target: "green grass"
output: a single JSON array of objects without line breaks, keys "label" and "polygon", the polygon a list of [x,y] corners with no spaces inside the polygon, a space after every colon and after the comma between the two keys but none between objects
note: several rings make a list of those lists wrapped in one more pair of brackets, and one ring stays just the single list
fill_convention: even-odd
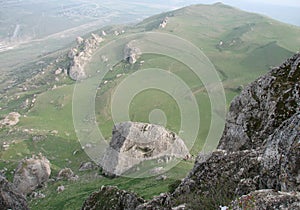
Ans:
[{"label": "green grass", "polygon": [[169,95],[158,90],[153,89],[153,90],[150,89],[142,92],[136,96],[131,102],[130,110],[129,111],[130,119],[135,122],[149,122],[149,115],[153,109],[158,109],[163,111],[166,116],[167,120],[166,128],[178,133],[180,129],[180,123],[181,121],[179,108],[174,99]]},{"label": "green grass", "polygon": [[[55,55],[61,55],[62,51],[42,58],[46,61],[44,67],[48,66],[46,74],[31,82],[25,81],[33,71],[38,71],[39,67],[35,62],[19,67],[19,84],[39,84],[27,92],[21,92],[17,85],[7,92],[7,97],[1,97],[0,106],[5,108],[0,113],[3,118],[9,111],[18,111],[27,117],[22,116],[18,125],[11,129],[5,128],[0,129],[0,143],[14,141],[7,151],[0,151],[0,168],[8,168],[7,177],[12,180],[12,171],[21,159],[41,152],[51,161],[52,177],[55,177],[61,168],[69,167],[81,178],[76,182],[61,181],[50,183],[41,190],[47,197],[43,199],[29,199],[31,209],[79,209],[85,199],[102,185],[116,185],[123,189],[132,190],[147,199],[162,192],[168,191],[170,185],[184,177],[193,166],[193,162],[182,162],[167,172],[168,179],[164,181],[155,180],[155,177],[138,179],[128,178],[119,178],[113,179],[94,177],[100,171],[78,172],[81,162],[89,161],[89,157],[84,153],[77,138],[73,124],[72,109],[72,98],[75,84],[66,78],[57,83],[53,81],[55,77],[52,72],[60,65],[65,67],[67,61],[63,58],[55,64]],[[300,32],[299,28],[283,24],[255,14],[247,13],[222,5],[207,6],[198,5],[151,17],[136,26],[127,27],[125,35],[137,32],[151,30],[173,34],[188,40],[204,52],[216,67],[224,86],[228,107],[230,102],[240,91],[239,87],[247,84],[266,72],[272,66],[279,64],[297,50],[300,43],[299,36]],[[104,85],[102,80],[95,101],[96,107],[95,114],[100,129],[106,140],[110,138],[113,125],[111,113],[111,100],[114,92],[123,79],[130,77],[132,73],[149,68],[160,68],[175,74],[185,82],[194,94],[198,104],[200,119],[199,133],[195,143],[191,149],[191,154],[196,155],[201,149],[209,131],[211,116],[211,106],[207,92],[199,78],[184,64],[169,57],[152,54],[143,54],[136,64],[131,66],[123,62],[118,63],[103,79],[109,82]],[[149,122],[149,115],[152,110],[159,109],[163,111],[166,116],[167,122],[166,127],[170,130],[178,133],[180,128],[180,110],[174,99],[166,93],[155,89],[148,89],[137,94],[130,103],[129,114],[132,121]],[[21,104],[28,98],[32,99],[34,94],[38,95],[33,107],[29,111],[20,109]],[[95,53],[94,64],[89,66],[88,72],[97,70],[101,63]],[[158,24],[165,16],[170,17],[166,29],[157,29]],[[33,142],[32,138],[36,135],[45,135],[45,139],[39,142]],[[66,187],[66,191],[58,194],[55,189],[62,184]],[[65,82],[66,86],[51,90],[54,84],[61,85]],[[55,49],[61,42],[50,41]],[[37,43],[34,50],[39,51],[43,48]],[[13,60],[15,55],[11,52],[6,55]],[[217,47],[221,40],[226,44],[222,47]],[[24,47],[23,55],[27,56],[28,51]],[[114,36],[107,36],[108,41],[113,40]],[[57,130],[59,134],[51,134],[52,130]],[[143,65],[139,65],[139,61],[144,61]],[[119,73],[124,75],[116,78]]]},{"label": "green grass", "polygon": [[41,130],[58,130],[59,134],[63,136],[68,132],[73,138],[75,137],[74,132],[74,128],[72,118],[72,95],[74,86],[72,85],[62,87],[54,90],[50,90],[46,92],[39,95],[35,105],[30,111],[27,115],[27,117],[22,118],[19,126],[23,128],[27,128],[29,129],[33,128]]},{"label": "green grass", "polygon": [[[164,181],[156,180],[156,177],[148,178],[118,178],[114,179],[102,178],[94,178],[96,171],[89,174],[85,174],[81,176],[80,180],[76,182],[66,181],[62,181],[56,182],[52,184],[48,184],[47,188],[41,190],[41,192],[45,194],[47,198],[41,199],[33,199],[30,204],[31,209],[68,209],[72,210],[76,209],[80,209],[85,199],[93,192],[99,190],[102,185],[117,185],[120,189],[134,191],[139,193],[139,195],[146,199],[149,199],[156,195],[169,190],[169,186],[177,180],[185,177],[185,173],[182,173],[182,170],[188,171],[193,166],[192,162],[183,162],[166,173],[168,178]],[[66,189],[63,193],[56,193],[57,186],[64,185]]]}]

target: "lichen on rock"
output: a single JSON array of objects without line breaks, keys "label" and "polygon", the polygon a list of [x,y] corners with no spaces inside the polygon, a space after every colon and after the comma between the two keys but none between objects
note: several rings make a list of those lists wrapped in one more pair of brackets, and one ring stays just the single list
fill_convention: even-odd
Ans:
[{"label": "lichen on rock", "polygon": [[18,192],[18,191],[13,184],[7,181],[5,177],[0,174],[0,209],[9,209],[24,210],[28,210],[29,208],[27,204],[26,199],[24,195]]}]

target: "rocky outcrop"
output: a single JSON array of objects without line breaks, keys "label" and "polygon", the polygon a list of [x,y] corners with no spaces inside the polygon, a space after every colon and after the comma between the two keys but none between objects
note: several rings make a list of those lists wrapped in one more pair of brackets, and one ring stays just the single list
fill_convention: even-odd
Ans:
[{"label": "rocky outcrop", "polygon": [[71,60],[71,62],[69,70],[69,74],[70,78],[77,81],[77,80],[81,80],[86,78],[87,76],[84,70],[85,65],[99,45],[103,40],[103,38],[97,35],[92,33],[91,38],[84,40],[80,37],[77,38],[77,41],[78,45],[76,48],[72,48],[68,54],[68,56]]},{"label": "rocky outcrop", "polygon": [[79,168],[79,171],[84,171],[93,170],[98,168],[96,165],[91,162],[85,162],[81,163],[81,164]]},{"label": "rocky outcrop", "polygon": [[112,134],[113,134],[111,142],[105,153],[101,163],[103,169],[107,175],[120,175],[141,162],[147,160],[151,160],[166,157],[184,158],[189,155],[189,151],[182,139],[179,138],[175,133],[167,131],[164,127],[152,124],[132,122],[123,122],[115,125]]},{"label": "rocky outcrop", "polygon": [[8,114],[4,119],[0,121],[0,127],[3,126],[12,126],[16,125],[19,121],[19,119],[21,115],[17,112],[12,112]]},{"label": "rocky outcrop", "polygon": [[282,124],[264,143],[263,148],[262,163],[261,167],[260,174],[261,179],[259,188],[262,189],[266,188],[269,189],[273,189],[287,192],[288,191],[300,191],[300,112],[298,112],[289,119],[282,123]]},{"label": "rocky outcrop", "polygon": [[226,205],[233,209],[299,209],[300,205],[299,197],[300,185],[300,103],[300,54],[296,54],[279,67],[275,68],[266,75],[259,78],[244,89],[240,96],[236,97],[232,103],[227,117],[226,128],[217,150],[208,154],[200,154],[196,159],[194,167],[190,173],[172,193],[166,193],[138,206],[137,209],[171,209],[183,203],[186,209],[218,209],[220,205]]},{"label": "rocky outcrop", "polygon": [[232,203],[229,207],[229,209],[235,210],[246,209],[251,209],[255,210],[264,209],[277,209],[286,210],[290,209],[293,210],[300,209],[300,193],[294,192],[296,193],[277,192],[273,190],[261,190],[257,191],[254,191],[247,195],[245,195],[239,198],[232,202]]},{"label": "rocky outcrop", "polygon": [[29,209],[27,204],[25,196],[19,193],[13,184],[9,183],[6,179],[7,178],[3,177],[0,173],[0,209],[4,209],[21,210],[27,210]]},{"label": "rocky outcrop", "polygon": [[193,169],[188,176],[175,191],[172,196],[178,200],[182,200],[188,194],[210,194],[212,189],[214,192],[223,188],[224,196],[228,196],[229,199],[247,194],[253,191],[261,189],[272,189],[286,192],[293,191],[300,191],[300,181],[299,177],[300,171],[300,120],[300,113],[294,115],[283,123],[280,127],[276,129],[272,135],[267,138],[262,146],[253,150],[242,150],[234,152],[223,150],[219,150],[207,155],[201,154],[198,156]]},{"label": "rocky outcrop", "polygon": [[16,187],[18,191],[19,192],[25,195],[29,194],[39,187],[43,186],[48,180],[51,173],[50,164],[49,160],[47,160],[44,156],[40,155],[36,156],[31,157],[33,158],[24,159],[20,162],[15,171],[13,183]]},{"label": "rocky outcrop", "polygon": [[131,210],[136,209],[136,207],[142,203],[144,203],[144,198],[143,200],[140,196],[139,198],[135,193],[127,192],[123,190],[119,190],[117,187],[109,186],[102,186],[99,192],[94,192],[94,193],[90,195],[83,205],[82,210],[99,209],[108,210],[112,209],[119,210]]},{"label": "rocky outcrop", "polygon": [[79,36],[79,37],[76,38],[76,41],[78,45],[82,44],[84,41],[84,39],[83,38]]},{"label": "rocky outcrop", "polygon": [[137,44],[134,40],[125,45],[124,50],[124,60],[131,64],[135,64],[137,61],[137,60],[141,55],[142,54],[140,49],[137,46]]},{"label": "rocky outcrop", "polygon": [[168,17],[165,17],[161,22],[159,26],[159,28],[165,28],[167,25],[168,21]]},{"label": "rocky outcrop", "polygon": [[239,96],[236,97],[231,104],[227,117],[225,130],[222,138],[220,142],[219,148],[231,151],[235,151],[243,149],[252,149],[261,147],[265,139],[267,139],[282,123],[284,121],[288,119],[296,113],[300,111],[300,70],[299,72],[300,57],[298,53],[280,66],[274,69],[258,79],[244,89]]},{"label": "rocky outcrop", "polygon": [[57,176],[57,180],[63,180],[74,181],[78,180],[79,177],[76,175],[75,174],[70,168],[63,168],[65,169],[61,169],[58,174]]}]

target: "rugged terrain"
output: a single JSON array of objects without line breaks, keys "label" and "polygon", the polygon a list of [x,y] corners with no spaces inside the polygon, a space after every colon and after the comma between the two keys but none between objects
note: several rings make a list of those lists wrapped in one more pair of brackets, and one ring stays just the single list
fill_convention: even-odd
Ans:
[{"label": "rugged terrain", "polygon": [[[300,54],[296,54],[280,66],[275,68],[249,85],[232,101],[227,118],[225,130],[217,150],[209,154],[199,154],[193,168],[189,174],[172,193],[163,194],[147,202],[140,204],[143,200],[134,194],[127,195],[128,200],[124,198],[120,199],[115,197],[122,191],[109,187],[102,187],[100,191],[89,197],[84,204],[83,209],[108,209],[106,200],[114,200],[113,205],[118,209],[130,209],[129,204],[135,205],[135,209],[200,209],[217,209],[221,204],[234,209],[300,209],[300,181],[299,177],[300,171],[300,109]],[[104,202],[98,203],[98,199]],[[107,193],[113,191],[115,193]]]},{"label": "rugged terrain", "polygon": [[[154,16],[143,21],[136,25],[122,26],[109,26],[96,30],[91,34],[80,37],[68,48],[45,54],[30,62],[12,67],[11,71],[1,75],[0,108],[0,143],[2,147],[0,153],[0,170],[9,182],[13,182],[19,171],[23,173],[32,181],[33,192],[27,195],[28,204],[31,209],[79,209],[88,196],[102,186],[115,185],[120,189],[134,191],[144,199],[135,199],[142,203],[163,192],[173,191],[194,165],[192,160],[182,161],[176,166],[160,175],[138,179],[122,177],[111,179],[104,177],[99,169],[85,153],[85,149],[94,149],[97,142],[93,141],[80,144],[73,125],[72,104],[75,82],[70,77],[70,73],[80,70],[88,72],[96,69],[81,68],[86,64],[96,60],[95,66],[104,64],[106,57],[96,57],[98,51],[112,41],[141,32],[155,32],[172,34],[188,40],[204,52],[214,65],[224,86],[228,105],[230,101],[244,89],[242,96],[235,99],[231,107],[225,132],[220,144],[222,150],[205,157],[208,165],[217,166],[222,163],[229,174],[233,174],[227,161],[243,156],[241,164],[248,164],[231,185],[242,191],[236,195],[230,187],[227,197],[219,195],[224,201],[213,205],[227,205],[232,199],[239,199],[234,196],[248,193],[248,188],[235,187],[241,176],[245,178],[245,186],[249,179],[251,191],[255,190],[258,168],[248,162],[258,163],[261,156],[266,153],[276,153],[272,150],[266,152],[266,143],[277,145],[270,137],[279,134],[286,121],[291,124],[295,123],[297,100],[293,100],[299,88],[293,86],[288,74],[282,67],[271,71],[284,76],[277,77],[268,72],[267,80],[257,81],[251,87],[243,87],[276,66],[299,50],[300,42],[299,37],[300,29],[256,14],[247,13],[222,4],[213,5],[197,5]],[[211,106],[207,92],[199,78],[184,64],[170,57],[151,54],[142,54],[136,57],[137,50],[130,50],[124,45],[121,50],[114,53],[121,58],[105,76],[97,88],[95,118],[89,115],[84,116],[83,124],[96,122],[106,140],[111,139],[114,122],[111,116],[110,100],[115,89],[122,81],[133,73],[144,69],[158,67],[178,76],[186,83],[193,93],[199,105],[201,126],[195,143],[189,152],[194,156],[198,155],[208,134],[211,118]],[[185,131],[180,130],[181,117],[179,107],[170,95],[151,88],[140,93],[132,100],[129,111],[130,121],[137,122],[150,123],[149,116],[155,108],[163,111],[167,120],[165,124],[166,129],[179,135]],[[262,186],[285,186],[288,190],[294,186],[295,180],[281,181],[285,178],[277,178],[277,174],[272,174],[270,178],[265,174],[259,174],[267,184]],[[31,162],[33,154],[36,158],[40,152],[50,163],[51,175],[45,169],[45,174],[40,176],[37,172],[46,167],[28,164],[30,168],[22,167]],[[291,198],[290,194],[266,192],[260,194],[280,195]],[[281,152],[296,151],[291,147],[280,147]],[[178,200],[178,206],[186,202],[168,195],[164,198]],[[270,162],[275,163],[269,167],[279,167],[282,162],[276,164],[276,155]],[[207,167],[201,162],[203,158],[198,158],[196,167]],[[128,193],[124,191],[118,199],[124,200]],[[78,68],[72,69],[73,64],[80,64]],[[292,78],[297,75],[299,71],[294,71]],[[197,191],[204,191],[199,184]],[[101,43],[96,41],[95,37],[101,39]],[[290,60],[285,67],[289,69]],[[218,173],[216,179],[224,173]],[[87,135],[90,130],[83,130]],[[246,177],[247,171],[252,175]],[[260,191],[250,194],[257,195]],[[290,144],[285,141],[284,146]],[[38,177],[43,177],[41,182]]]}]

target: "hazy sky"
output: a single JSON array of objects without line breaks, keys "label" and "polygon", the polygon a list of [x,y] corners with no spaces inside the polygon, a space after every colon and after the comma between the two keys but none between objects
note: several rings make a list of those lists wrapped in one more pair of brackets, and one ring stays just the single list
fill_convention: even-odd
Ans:
[{"label": "hazy sky", "polygon": [[[244,0],[240,1],[235,1],[234,2],[248,2],[253,3],[264,4],[268,4],[279,5],[295,7],[300,7],[300,3],[299,0],[283,0],[285,1],[281,0],[263,0],[265,1],[257,0]],[[234,0],[230,1],[233,2]],[[226,0],[224,0],[225,3]]]},{"label": "hazy sky", "polygon": [[178,6],[193,4],[210,4],[220,2],[248,11],[262,14],[278,20],[284,22],[300,26],[300,1],[298,0],[260,0],[166,0],[171,4],[175,4]]},{"label": "hazy sky", "polygon": [[208,3],[221,2],[225,3],[238,5],[249,4],[258,4],[277,5],[293,7],[300,7],[300,1],[298,0],[262,0],[264,1],[258,0],[198,0],[197,2],[202,3]]},{"label": "hazy sky", "polygon": [[288,23],[300,26],[300,17],[299,13],[300,9],[300,1],[298,0],[284,0],[286,1],[278,0],[266,0],[262,1],[258,0],[239,0],[241,1],[233,0],[222,0],[224,3],[232,5],[242,9],[245,10],[258,13],[263,14],[277,20]]}]

